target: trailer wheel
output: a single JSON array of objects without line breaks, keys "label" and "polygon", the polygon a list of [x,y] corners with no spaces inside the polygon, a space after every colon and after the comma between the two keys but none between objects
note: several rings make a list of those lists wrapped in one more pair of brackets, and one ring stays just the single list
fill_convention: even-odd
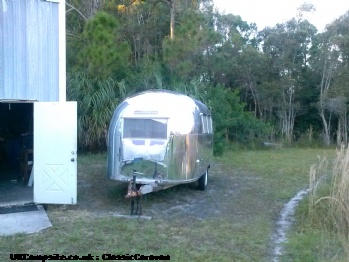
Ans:
[{"label": "trailer wheel", "polygon": [[206,189],[208,181],[208,170],[199,178],[198,183],[198,189],[204,191]]}]

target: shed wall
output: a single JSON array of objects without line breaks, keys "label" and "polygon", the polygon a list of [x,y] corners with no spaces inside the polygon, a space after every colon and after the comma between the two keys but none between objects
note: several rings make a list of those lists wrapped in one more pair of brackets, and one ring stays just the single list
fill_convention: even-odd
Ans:
[{"label": "shed wall", "polygon": [[59,7],[59,3],[38,0],[0,0],[0,99],[22,99],[44,101],[59,101]]}]

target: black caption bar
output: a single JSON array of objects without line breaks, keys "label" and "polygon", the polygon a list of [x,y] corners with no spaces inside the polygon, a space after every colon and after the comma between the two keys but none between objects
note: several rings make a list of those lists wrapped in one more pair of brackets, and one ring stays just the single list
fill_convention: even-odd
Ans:
[{"label": "black caption bar", "polygon": [[100,259],[105,261],[118,260],[170,260],[170,256],[168,255],[150,255],[148,256],[139,254],[129,255],[131,254],[121,255],[104,254],[100,256],[96,256],[89,254],[85,256],[71,255],[61,255],[57,254],[47,255],[42,255],[20,254],[10,254],[10,259],[13,260],[20,260],[37,261],[41,261],[43,262],[49,260],[87,260],[91,261],[100,260]]}]

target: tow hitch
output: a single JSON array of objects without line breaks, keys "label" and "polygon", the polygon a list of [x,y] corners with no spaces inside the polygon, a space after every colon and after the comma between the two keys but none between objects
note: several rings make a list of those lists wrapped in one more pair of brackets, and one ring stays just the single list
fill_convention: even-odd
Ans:
[{"label": "tow hitch", "polygon": [[[142,213],[141,198],[142,194],[140,190],[137,189],[136,182],[136,175],[141,173],[139,173],[134,170],[133,173],[133,178],[130,182],[129,186],[128,187],[128,191],[125,197],[125,198],[130,199],[131,199],[131,216],[137,215],[141,217]],[[135,202],[136,204],[136,210],[135,207]]]}]

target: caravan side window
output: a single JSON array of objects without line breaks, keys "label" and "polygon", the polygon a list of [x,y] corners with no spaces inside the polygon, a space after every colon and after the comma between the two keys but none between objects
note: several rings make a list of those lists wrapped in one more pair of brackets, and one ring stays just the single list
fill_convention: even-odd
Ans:
[{"label": "caravan side window", "polygon": [[212,133],[212,120],[211,116],[207,115],[201,115],[202,124],[203,130],[203,134],[205,134]]},{"label": "caravan side window", "polygon": [[201,115],[202,124],[203,132],[201,133],[206,134],[208,131],[206,117],[205,115]]},{"label": "caravan side window", "polygon": [[207,116],[208,122],[208,131],[209,133],[213,133],[212,121],[212,117],[211,116]]}]

